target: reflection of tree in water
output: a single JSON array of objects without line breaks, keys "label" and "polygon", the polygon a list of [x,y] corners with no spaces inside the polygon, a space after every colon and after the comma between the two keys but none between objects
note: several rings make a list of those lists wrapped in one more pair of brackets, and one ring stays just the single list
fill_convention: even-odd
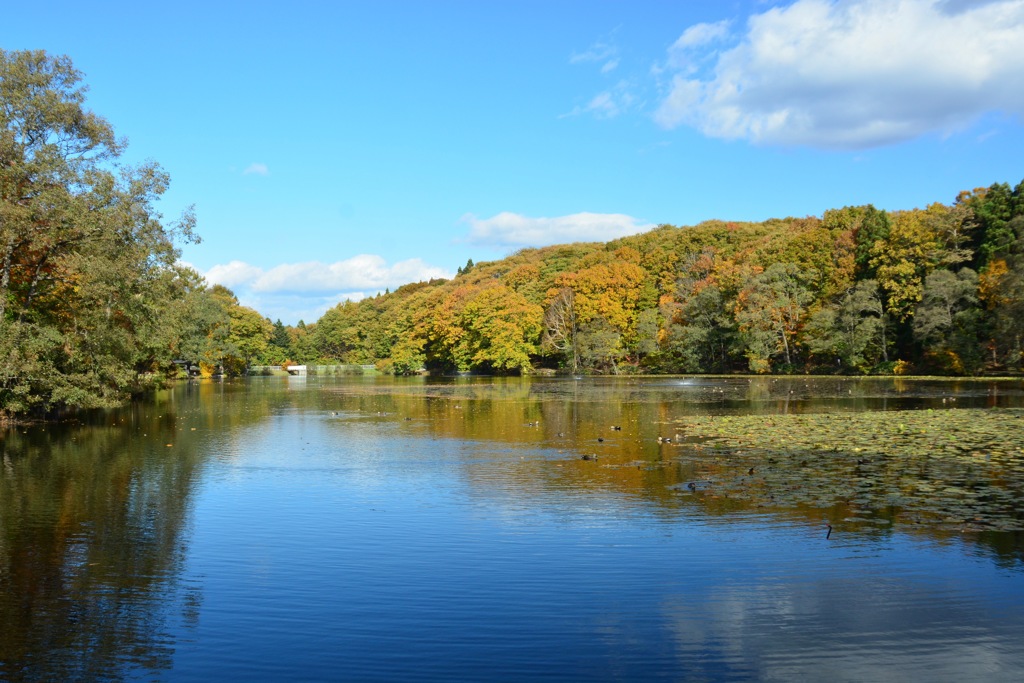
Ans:
[{"label": "reflection of tree in water", "polygon": [[[860,414],[883,425],[908,419],[890,411],[895,408],[943,407],[945,400],[958,399],[957,406],[987,405],[998,388],[1001,405],[1022,405],[1022,383],[958,382],[876,378],[861,381],[845,378],[734,377],[730,378],[655,378],[536,381],[511,379],[381,386],[365,392],[352,387],[333,394],[336,403],[357,415],[404,425],[408,431],[474,443],[506,444],[542,449],[546,456],[481,458],[468,451],[464,474],[475,490],[505,499],[555,495],[570,499],[616,495],[624,506],[642,506],[654,515],[674,516],[688,511],[700,515],[772,514],[823,526],[826,519],[844,533],[883,540],[892,536],[896,529],[942,542],[957,538],[972,542],[1004,563],[1024,562],[1024,537],[1018,532],[951,527],[929,511],[943,502],[913,489],[918,472],[905,449],[897,449],[891,462],[873,456],[870,463],[853,451],[806,463],[807,455],[781,460],[745,448],[723,453],[673,438],[679,433],[686,437],[683,416],[746,415],[744,430],[763,431],[773,415],[797,415]],[[929,459],[927,478],[954,482],[966,476],[950,458]],[[901,494],[898,506],[885,496],[875,495],[863,503],[860,482],[879,493]],[[993,480],[992,488],[1020,497],[1004,482]],[[691,481],[700,484],[695,491],[686,487]]]},{"label": "reflection of tree in water", "polygon": [[0,436],[3,454],[0,475],[0,680],[115,680],[136,673],[170,668],[174,645],[166,635],[169,619],[196,620],[201,594],[179,582],[186,551],[190,501],[207,451],[200,444],[205,425],[224,429],[267,413],[266,403],[250,395],[241,412],[231,399],[198,404],[199,389],[181,387],[161,401],[116,412],[92,414],[87,425],[62,425],[8,431]]},{"label": "reflection of tree in water", "polygon": [[[811,382],[803,378],[630,378],[576,382],[507,379],[441,383],[346,380],[332,391],[287,381],[184,384],[155,402],[119,413],[98,413],[84,426],[10,431],[3,435],[0,477],[0,680],[113,679],[170,668],[177,624],[199,618],[201,593],[182,583],[192,494],[209,454],[224,455],[248,426],[271,415],[315,415],[350,443],[354,430],[363,429],[372,442],[447,439],[473,492],[486,505],[543,506],[543,500],[580,500],[580,514],[593,514],[593,501],[628,514],[632,509],[671,520],[681,515],[770,514],[820,524],[830,511],[813,505],[757,508],[757,502],[686,489],[684,485],[713,468],[718,479],[747,478],[753,463],[711,458],[657,438],[674,437],[681,415],[770,414],[853,410],[916,401],[928,406],[957,391],[958,405],[992,401],[1021,403],[1021,383],[980,387],[874,380],[863,382],[835,379]],[[1008,564],[1021,565],[1021,534],[986,532],[970,537]],[[892,528],[863,525],[840,532],[884,538]],[[933,539],[953,538],[951,532],[922,524],[919,532]],[[419,457],[400,448],[391,449],[396,458]],[[823,486],[834,473],[822,467]],[[600,456],[598,460],[580,460],[587,452]],[[882,462],[860,466],[864,474]],[[807,467],[793,475],[808,478]]]},{"label": "reflection of tree in water", "polygon": [[122,665],[152,669],[167,668],[172,651],[161,639],[164,600],[174,589],[175,574],[184,558],[180,538],[196,464],[192,449],[182,443],[164,453],[140,450],[131,433],[122,427],[71,429],[59,441],[42,434],[7,436],[4,445],[4,477],[0,480],[3,545],[0,556],[3,571],[0,610],[0,671],[7,680],[79,680],[115,677]]}]

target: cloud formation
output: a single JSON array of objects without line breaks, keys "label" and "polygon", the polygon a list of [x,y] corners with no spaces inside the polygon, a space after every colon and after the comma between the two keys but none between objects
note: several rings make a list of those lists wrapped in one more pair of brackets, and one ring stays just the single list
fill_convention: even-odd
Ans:
[{"label": "cloud formation", "polygon": [[208,282],[222,284],[230,288],[243,287],[255,293],[287,293],[320,294],[366,290],[372,291],[395,287],[411,282],[451,277],[450,273],[439,267],[432,266],[417,258],[398,262],[390,265],[380,256],[366,254],[329,264],[314,261],[279,265],[267,270],[239,261],[212,267],[204,274]]},{"label": "cloud formation", "polygon": [[562,243],[586,241],[605,241],[650,230],[656,226],[623,214],[578,213],[559,217],[531,217],[509,212],[503,212],[487,219],[480,219],[468,213],[461,219],[470,225],[470,233],[468,239],[470,243],[500,247],[536,247]]},{"label": "cloud formation", "polygon": [[628,81],[622,79],[611,89],[603,91],[594,96],[586,105],[578,105],[568,112],[559,116],[559,118],[565,118],[578,116],[582,114],[591,114],[598,118],[608,119],[613,118],[630,109],[633,105],[635,100]]},{"label": "cloud formation", "polygon": [[664,63],[653,71],[671,76],[654,118],[664,128],[689,125],[712,137],[747,140],[760,144],[801,145],[840,149],[860,149],[908,140],[929,132],[947,133],[965,127],[989,111],[1024,116],[1024,0],[845,0],[800,0],[751,16],[741,34],[731,33],[727,23],[691,25],[669,49]]},{"label": "cloud formation", "polygon": [[[559,118],[575,117],[584,114],[591,114],[598,118],[608,119],[616,117],[631,107],[635,100],[630,82],[626,79],[620,79],[614,86],[607,88],[593,97],[585,104],[577,105],[570,111],[560,115]],[[600,63],[599,72],[603,78],[617,69],[620,63],[619,48],[611,38],[597,41],[586,50],[578,53],[574,52],[569,59],[570,64],[583,64]]]},{"label": "cloud formation", "polygon": [[325,311],[344,300],[356,301],[388,289],[394,290],[404,284],[439,278],[451,278],[454,274],[416,258],[389,264],[381,256],[364,254],[333,263],[327,264],[316,261],[278,265],[268,270],[237,260],[214,266],[205,272],[204,276],[209,284],[221,284],[233,290],[242,304],[254,308],[273,320],[280,319],[289,325],[301,319],[310,322],[316,321]]},{"label": "cloud formation", "polygon": [[607,73],[615,69],[619,65],[618,52],[618,48],[615,43],[609,40],[600,40],[591,45],[588,49],[580,53],[573,53],[569,59],[570,64],[579,64],[586,63],[603,62],[600,70],[602,74]]},{"label": "cloud formation", "polygon": [[252,163],[243,170],[243,175],[254,175],[267,176],[270,174],[268,166],[266,164],[254,162]]}]

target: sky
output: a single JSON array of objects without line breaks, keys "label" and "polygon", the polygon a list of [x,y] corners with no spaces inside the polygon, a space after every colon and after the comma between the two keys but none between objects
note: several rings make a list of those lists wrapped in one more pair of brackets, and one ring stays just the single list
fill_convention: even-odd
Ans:
[{"label": "sky", "polygon": [[201,243],[182,245],[181,259],[272,320],[313,322],[334,305],[433,277],[450,277],[468,261],[496,260],[525,247],[577,241],[604,241],[665,224],[684,226],[711,219],[751,221],[790,216],[821,216],[826,209],[870,203],[890,211],[952,202],[960,191],[1024,178],[1024,0],[635,0],[272,2],[121,2],[5,2],[0,47],[69,55],[89,86],[87,105],[129,141],[125,163],[155,160],[171,175],[171,186],[158,205],[168,222],[194,204]]}]

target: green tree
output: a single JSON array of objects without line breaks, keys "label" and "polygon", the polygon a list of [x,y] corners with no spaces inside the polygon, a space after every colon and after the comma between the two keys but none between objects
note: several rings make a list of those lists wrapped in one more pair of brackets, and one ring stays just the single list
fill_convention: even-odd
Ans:
[{"label": "green tree", "polygon": [[795,358],[794,337],[806,313],[806,308],[813,298],[794,264],[780,264],[769,267],[763,272],[754,276],[738,295],[736,306],[736,320],[739,325],[741,340],[746,348],[745,353],[752,371],[761,373],[769,371],[772,359],[781,352],[786,365],[792,367]]},{"label": "green tree", "polygon": [[287,353],[291,343],[287,329],[280,319],[277,319],[273,325],[274,329],[271,344],[284,351]]},{"label": "green tree", "polygon": [[723,372],[729,367],[728,355],[735,342],[738,331],[727,301],[721,289],[714,283],[704,283],[701,287],[687,297],[675,313],[675,321],[669,325],[666,352],[669,356],[670,369],[691,373]]},{"label": "green tree", "polygon": [[252,308],[236,305],[229,308],[230,330],[228,341],[237,351],[237,355],[229,356],[230,362],[229,371],[233,374],[243,374],[255,361],[264,357],[268,351],[273,334],[273,327],[272,323]]},{"label": "green tree", "polygon": [[854,238],[855,243],[854,254],[855,268],[859,279],[874,277],[878,264],[871,262],[876,250],[876,245],[889,239],[892,225],[889,215],[883,210],[877,210],[872,204],[858,209],[859,216],[855,217]]},{"label": "green tree", "polygon": [[804,339],[808,349],[819,357],[836,359],[842,369],[867,372],[882,359],[886,358],[884,329],[887,323],[877,282],[873,280],[862,280],[842,296],[837,303],[820,309],[811,316],[805,330]]},{"label": "green tree", "polygon": [[987,188],[979,189],[965,195],[961,195],[960,199],[972,209],[978,227],[974,234],[976,246],[976,265],[980,268],[985,266],[994,258],[1006,254],[1018,238],[1017,232],[1011,224],[1014,218],[1024,216],[1024,180],[1012,189],[1007,183],[997,183]]},{"label": "green tree", "polygon": [[[207,288],[201,277],[193,272],[187,280],[181,296],[175,299],[174,304],[167,312],[173,322],[174,337],[166,343],[174,359],[184,361],[191,365],[221,366],[225,355],[238,353],[227,339],[230,329],[230,321],[227,308],[222,292]],[[224,287],[218,286],[222,290],[227,291]]]},{"label": "green tree", "polygon": [[921,211],[905,211],[895,215],[888,238],[876,241],[871,251],[871,266],[885,295],[886,310],[897,322],[904,322],[908,320],[922,296],[925,277],[934,265],[940,252],[937,235],[929,228]]},{"label": "green tree", "polygon": [[972,210],[964,201],[959,199],[953,206],[948,207],[940,203],[932,203],[927,209],[924,216],[925,225],[935,234],[939,244],[936,261],[939,265],[948,268],[954,268],[973,259],[974,253],[971,247],[971,242],[977,223]]},{"label": "green tree", "polygon": [[602,317],[593,318],[580,329],[578,336],[578,342],[581,363],[586,367],[599,372],[611,372],[617,375],[619,371],[618,364],[624,354],[622,346],[622,335],[617,328]]},{"label": "green tree", "polygon": [[990,309],[992,339],[990,345],[992,352],[992,361],[996,365],[1019,371],[1024,368],[1024,256],[1018,256],[1010,259],[1010,265],[1006,273],[999,280],[993,300],[995,306]]},{"label": "green tree", "polygon": [[288,332],[290,341],[290,355],[292,360],[300,364],[304,364],[313,363],[318,357],[314,341],[314,335],[317,324],[307,325],[303,320],[299,320],[295,327],[288,328]]},{"label": "green tree", "polygon": [[657,308],[647,308],[640,311],[637,317],[637,339],[630,352],[636,355],[638,359],[646,363],[650,362],[660,353],[659,336],[661,325],[660,315]]},{"label": "green tree", "polygon": [[983,360],[978,336],[981,312],[978,306],[978,274],[967,267],[955,273],[948,270],[937,270],[928,275],[925,282],[922,301],[916,309],[913,324],[915,336],[928,352],[932,360],[944,369],[959,374],[976,372],[981,367]]},{"label": "green tree", "polygon": [[154,344],[154,340],[172,338],[165,313],[188,285],[180,282],[184,271],[176,266],[175,238],[192,239],[193,214],[187,210],[176,224],[165,225],[153,205],[169,185],[167,175],[154,163],[133,167],[117,163],[125,144],[117,139],[109,122],[85,108],[86,89],[68,57],[52,57],[41,51],[12,52],[0,50],[0,410],[11,412],[67,406],[89,407],[113,405],[152,384],[155,369],[170,362],[171,349]]}]

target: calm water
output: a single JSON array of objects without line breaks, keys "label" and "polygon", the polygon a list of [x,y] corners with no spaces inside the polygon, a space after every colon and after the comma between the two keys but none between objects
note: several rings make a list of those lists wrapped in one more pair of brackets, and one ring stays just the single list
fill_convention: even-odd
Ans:
[{"label": "calm water", "polygon": [[614,380],[320,380],[312,378],[182,384],[146,405],[95,416],[86,424],[22,428],[3,433],[0,479],[0,680],[314,681],[723,680],[1024,680],[1024,533],[966,533],[924,525],[842,526],[833,509],[752,507],[686,487],[694,468],[680,446],[657,441],[674,433],[673,420],[688,415],[948,408],[954,396],[958,407],[1024,407],[1021,382],[932,382],[896,380],[654,378]]}]

